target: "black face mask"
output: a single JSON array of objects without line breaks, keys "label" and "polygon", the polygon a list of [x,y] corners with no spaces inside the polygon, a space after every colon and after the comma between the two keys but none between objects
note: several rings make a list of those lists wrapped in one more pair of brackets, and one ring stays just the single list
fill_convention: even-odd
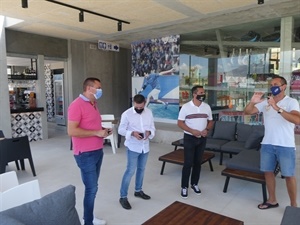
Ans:
[{"label": "black face mask", "polygon": [[196,99],[202,102],[205,100],[206,96],[205,94],[200,94],[202,95],[198,95],[197,94]]},{"label": "black face mask", "polygon": [[135,111],[139,114],[141,114],[143,112],[144,108],[140,109],[134,108]]}]

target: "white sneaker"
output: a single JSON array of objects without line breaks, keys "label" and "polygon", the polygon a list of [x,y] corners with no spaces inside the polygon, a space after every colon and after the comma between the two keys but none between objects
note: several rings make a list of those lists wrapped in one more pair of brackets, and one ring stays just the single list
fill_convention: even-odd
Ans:
[{"label": "white sneaker", "polygon": [[[101,219],[99,219],[95,217],[94,217],[93,221],[94,225],[106,225],[106,221]],[[84,225],[84,219],[82,224]]]}]

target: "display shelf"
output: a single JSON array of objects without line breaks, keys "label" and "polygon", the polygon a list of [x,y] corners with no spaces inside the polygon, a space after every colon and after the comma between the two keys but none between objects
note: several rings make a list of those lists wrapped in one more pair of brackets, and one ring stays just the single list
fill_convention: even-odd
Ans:
[{"label": "display shelf", "polygon": [[28,75],[23,74],[19,75],[8,75],[8,79],[17,80],[37,80],[37,76],[36,74],[32,75],[34,74]]}]

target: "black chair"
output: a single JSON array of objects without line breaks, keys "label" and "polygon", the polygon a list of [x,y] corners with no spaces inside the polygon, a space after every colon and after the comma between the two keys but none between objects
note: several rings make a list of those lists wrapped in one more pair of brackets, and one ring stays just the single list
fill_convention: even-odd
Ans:
[{"label": "black chair", "polygon": [[[25,136],[24,137],[12,138],[7,138],[0,141],[0,174],[5,173],[7,163],[14,161],[20,160],[21,168],[22,170],[26,170],[25,169],[24,159],[28,159],[34,177],[36,174],[34,166],[30,147],[28,138],[29,137]],[[18,165],[17,168],[18,170]]]},{"label": "black chair", "polygon": [[0,138],[5,138],[4,134],[2,130],[0,130]]},{"label": "black chair", "polygon": [[[5,138],[4,134],[2,130],[0,130],[0,139],[1,139]],[[21,170],[20,169],[18,161],[15,161],[15,162],[17,169],[17,170]],[[8,165],[7,163],[6,165]]]}]

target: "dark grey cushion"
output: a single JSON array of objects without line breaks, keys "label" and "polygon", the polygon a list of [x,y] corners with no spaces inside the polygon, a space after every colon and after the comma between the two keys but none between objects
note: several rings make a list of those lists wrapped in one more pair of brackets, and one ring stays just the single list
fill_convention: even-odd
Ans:
[{"label": "dark grey cushion", "polygon": [[258,151],[250,150],[244,150],[242,151],[231,159],[226,162],[226,167],[228,168],[242,170],[259,173],[264,173],[260,171],[260,152]]},{"label": "dark grey cushion", "polygon": [[248,138],[245,143],[245,148],[250,149],[254,149],[252,148],[258,149],[263,138],[264,134],[264,126],[262,125],[254,125],[252,128],[252,132]]},{"label": "dark grey cushion", "polygon": [[235,122],[221,121],[216,121],[215,124],[214,132],[213,134],[213,138],[227,140],[231,141],[235,140],[236,132],[236,124]]},{"label": "dark grey cushion", "polygon": [[6,215],[0,213],[0,224],[3,225],[24,225],[26,224],[22,223],[19,221],[13,218]]},{"label": "dark grey cushion", "polygon": [[283,217],[281,222],[280,225],[299,225],[300,221],[300,209],[299,207],[295,207],[287,206],[285,209]]},{"label": "dark grey cushion", "polygon": [[217,139],[211,138],[207,138],[206,145],[206,149],[214,150],[215,151],[219,151],[221,150],[221,146],[228,142],[228,140]]},{"label": "dark grey cushion", "polygon": [[245,146],[244,148],[245,142],[235,141],[230,141],[221,146],[221,152],[223,152],[237,154],[243,150],[245,150]]},{"label": "dark grey cushion", "polygon": [[237,126],[237,141],[241,142],[245,142],[248,138],[252,132],[252,126],[247,124],[238,123]]},{"label": "dark grey cushion", "polygon": [[9,209],[5,211],[1,212],[1,214],[11,217],[26,225],[57,225],[61,224],[66,225],[81,225],[78,214],[75,207],[75,186],[69,185],[45,196],[40,199]]}]

